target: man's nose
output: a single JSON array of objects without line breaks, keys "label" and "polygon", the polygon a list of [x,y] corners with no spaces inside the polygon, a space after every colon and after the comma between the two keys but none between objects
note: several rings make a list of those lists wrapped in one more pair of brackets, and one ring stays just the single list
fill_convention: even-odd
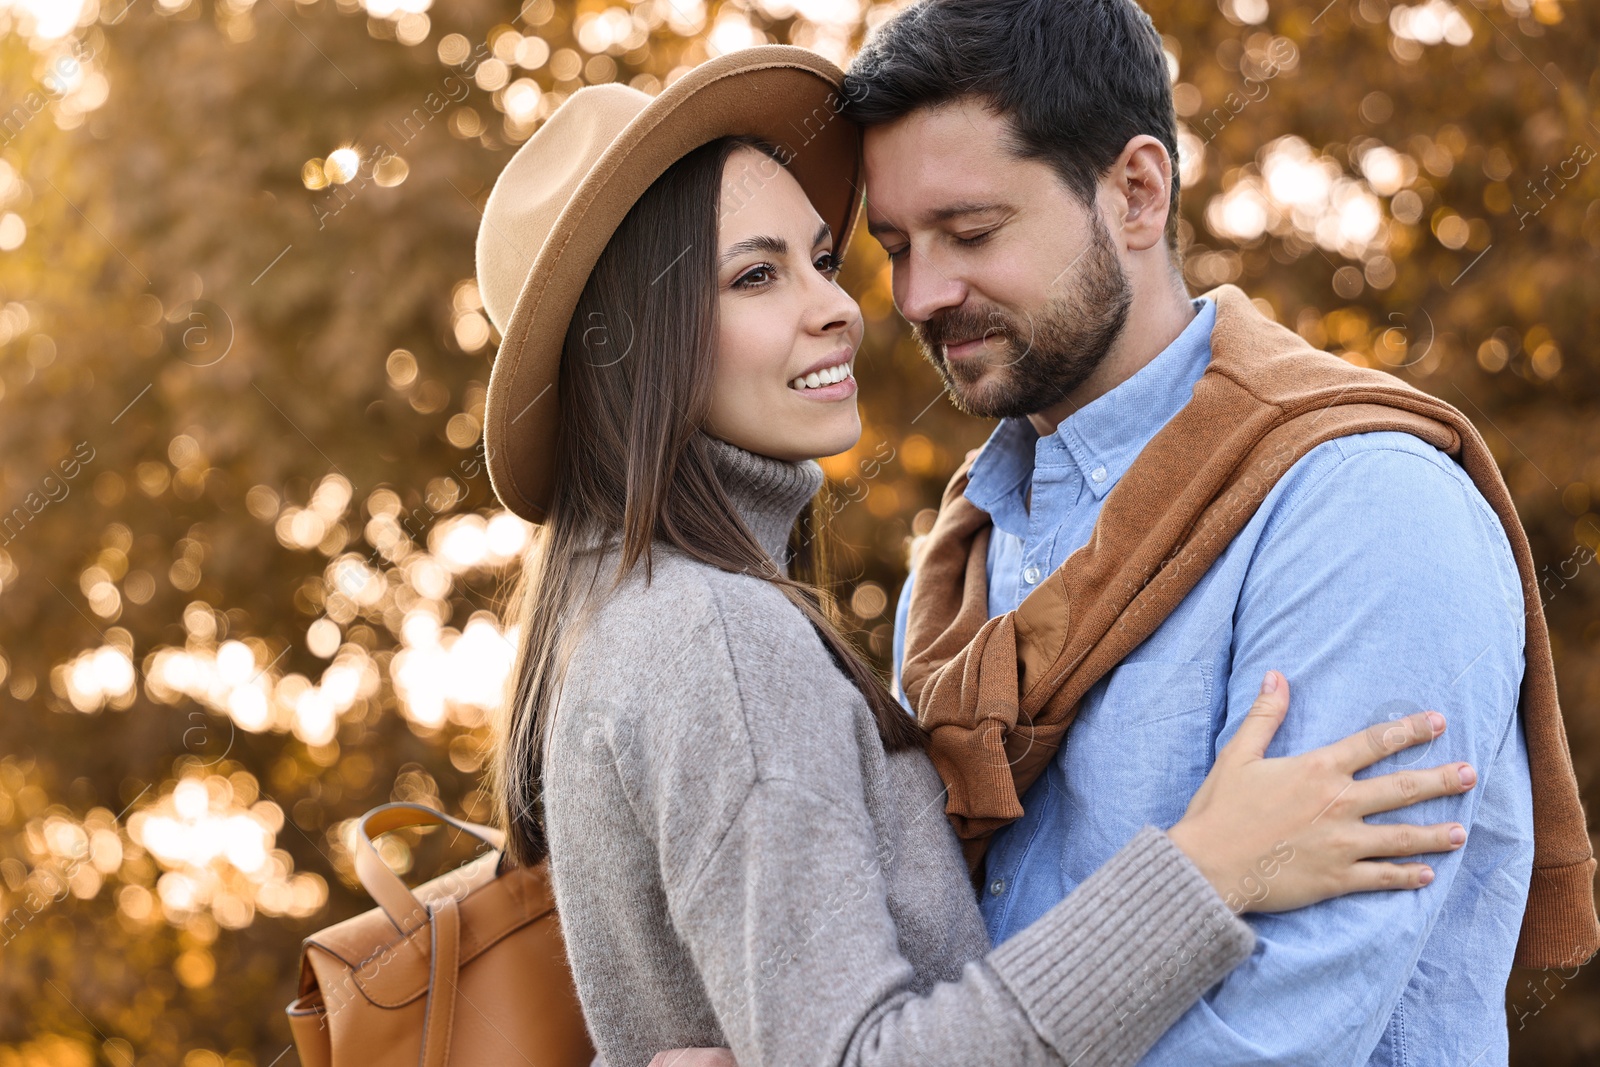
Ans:
[{"label": "man's nose", "polygon": [[943,271],[927,257],[908,250],[903,262],[893,265],[893,275],[895,302],[902,315],[913,324],[925,323],[939,311],[960,306],[967,297],[967,285]]}]

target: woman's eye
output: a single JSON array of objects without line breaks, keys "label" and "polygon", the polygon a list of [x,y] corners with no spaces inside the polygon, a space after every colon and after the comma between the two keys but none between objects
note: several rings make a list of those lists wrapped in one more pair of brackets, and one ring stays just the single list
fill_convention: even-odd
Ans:
[{"label": "woman's eye", "polygon": [[836,277],[842,269],[843,263],[841,258],[831,252],[827,252],[819,256],[815,264],[817,270],[830,279]]},{"label": "woman's eye", "polygon": [[773,268],[768,265],[761,265],[751,269],[738,277],[732,284],[733,288],[745,289],[757,287],[767,284],[771,279]]}]

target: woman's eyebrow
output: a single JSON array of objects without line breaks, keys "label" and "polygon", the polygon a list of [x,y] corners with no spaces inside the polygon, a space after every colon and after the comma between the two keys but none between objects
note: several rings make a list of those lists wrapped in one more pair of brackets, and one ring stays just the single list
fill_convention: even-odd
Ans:
[{"label": "woman's eyebrow", "polygon": [[[787,254],[789,250],[788,244],[784,239],[768,235],[758,235],[736,242],[725,250],[720,257],[720,263],[724,264],[742,255],[749,253],[761,253],[781,257]],[[831,227],[825,222],[820,225],[812,242],[813,246],[831,242]]]},{"label": "woman's eyebrow", "polygon": [[719,261],[724,264],[742,255],[749,253],[764,253],[780,257],[786,255],[789,249],[787,242],[780,238],[767,235],[758,235],[734,243],[723,252]]}]

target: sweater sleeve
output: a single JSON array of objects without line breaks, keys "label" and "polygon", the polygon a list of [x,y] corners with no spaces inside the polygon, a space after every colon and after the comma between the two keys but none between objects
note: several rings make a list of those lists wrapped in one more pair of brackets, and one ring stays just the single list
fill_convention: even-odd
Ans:
[{"label": "sweater sleeve", "polygon": [[[921,990],[898,945],[885,871],[894,858],[882,854],[867,805],[857,732],[826,727],[798,695],[787,708],[778,694],[797,690],[777,683],[742,711],[758,738],[765,718],[822,727],[785,733],[786,758],[780,773],[760,767],[698,872],[667,887],[667,905],[740,1066],[818,1064],[905,1065],[1131,1064],[1204,992],[1250,954],[1255,936],[1164,834],[1149,826],[1091,878],[1028,929],[962,970],[958,979]],[[654,804],[686,809],[654,812],[658,825],[669,827],[705,819],[690,792],[654,791]]]}]

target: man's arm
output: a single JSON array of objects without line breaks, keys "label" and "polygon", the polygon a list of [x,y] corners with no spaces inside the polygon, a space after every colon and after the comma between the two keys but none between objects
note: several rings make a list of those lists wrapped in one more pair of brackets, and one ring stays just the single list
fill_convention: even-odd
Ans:
[{"label": "man's arm", "polygon": [[[1376,763],[1362,777],[1463,759],[1488,778],[1504,741],[1514,729],[1523,658],[1522,598],[1517,571],[1497,518],[1443,456],[1400,434],[1373,434],[1329,442],[1295,465],[1274,497],[1237,604],[1226,711],[1217,746],[1233,736],[1267,668],[1282,670],[1294,686],[1294,704],[1268,755],[1287,755],[1322,745],[1373,722],[1430,708],[1445,713],[1450,727],[1436,743]],[[1141,1062],[1154,1067],[1183,1064],[1364,1063],[1377,1044],[1459,873],[1487,783],[1462,796],[1375,816],[1372,821],[1426,823],[1458,819],[1470,832],[1464,850],[1429,857],[1437,880],[1419,893],[1358,893],[1288,913],[1251,917],[1259,939],[1256,953],[1181,1019]],[[1516,930],[1521,915],[1505,915],[1500,922]],[[1503,774],[1527,773],[1507,758]],[[1487,966],[1490,961],[1461,959],[1460,966]]]}]

